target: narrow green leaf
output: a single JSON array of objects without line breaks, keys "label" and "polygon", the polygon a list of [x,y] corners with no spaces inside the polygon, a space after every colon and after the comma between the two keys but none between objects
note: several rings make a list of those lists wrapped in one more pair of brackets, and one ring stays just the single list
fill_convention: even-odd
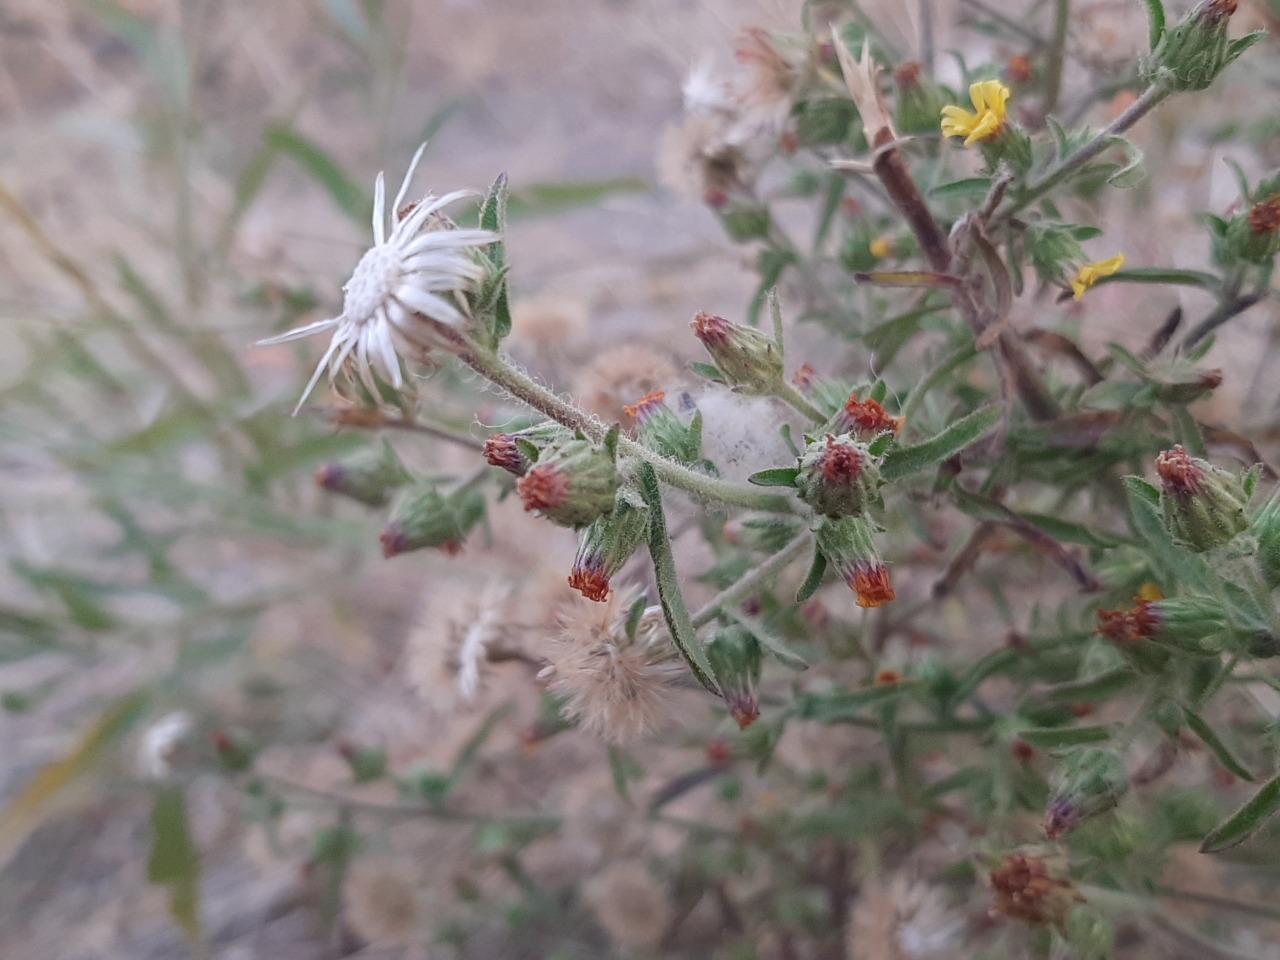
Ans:
[{"label": "narrow green leaf", "polygon": [[590,206],[616,194],[641,192],[650,189],[650,184],[645,179],[636,177],[623,177],[610,179],[532,184],[517,190],[509,199],[508,216],[517,219],[547,215],[583,206]]},{"label": "narrow green leaf", "polygon": [[814,693],[800,694],[795,701],[794,715],[798,718],[830,724],[845,722],[863,717],[869,708],[899,697],[905,693],[917,691],[923,686],[919,681],[903,681],[896,683],[870,686],[852,691],[841,691],[826,694]]},{"label": "narrow green leaf", "polygon": [[1280,808],[1280,775],[1268,782],[1243,806],[1206,836],[1200,847],[1201,853],[1217,853],[1238,845],[1258,831]]},{"label": "narrow green leaf", "polygon": [[1145,0],[1149,23],[1149,37],[1150,51],[1154,51],[1162,38],[1164,33],[1166,20],[1162,0]]},{"label": "narrow green leaf", "polygon": [[1125,476],[1122,481],[1130,494],[1156,507],[1159,507],[1160,497],[1159,490],[1153,485],[1141,477],[1135,476]]},{"label": "narrow green leaf", "polygon": [[827,561],[821,550],[815,546],[813,561],[805,579],[797,591],[796,598],[796,603],[802,603],[809,599],[821,585],[827,568]]},{"label": "narrow green leaf", "polygon": [[722,382],[723,378],[718,368],[713,364],[695,361],[690,363],[690,367],[694,372],[707,379],[716,382]]},{"label": "narrow green leaf", "polygon": [[936,436],[922,443],[907,447],[896,447],[889,452],[882,467],[882,475],[886,481],[898,480],[928,468],[956,454],[979,439],[993,428],[1001,418],[1003,412],[998,406],[992,405],[978,410],[951,424]]},{"label": "narrow green leaf", "polygon": [[940,185],[928,191],[930,197],[942,199],[954,197],[973,199],[985,197],[991,191],[991,180],[987,177],[975,177],[963,179]]},{"label": "narrow green leaf", "polygon": [[1224,767],[1236,776],[1250,782],[1256,782],[1256,776],[1240,761],[1234,756],[1226,745],[1200,715],[1184,705],[1183,710],[1188,725],[1205,744]]},{"label": "narrow green leaf", "polygon": [[798,467],[777,467],[756,472],[747,478],[749,483],[760,486],[771,486],[794,487],[799,471]]},{"label": "narrow green leaf", "polygon": [[723,610],[723,615],[736,622],[750,632],[764,649],[786,666],[794,670],[801,671],[809,669],[809,663],[793,651],[759,620],[744,613],[735,607],[730,607]]},{"label": "narrow green leaf", "polygon": [[1043,749],[1050,749],[1094,743],[1104,741],[1110,738],[1112,730],[1109,725],[1094,725],[1090,726],[1026,729],[1019,732],[1019,737],[1032,746]]},{"label": "narrow green leaf", "polygon": [[1213,274],[1198,270],[1165,268],[1146,268],[1138,267],[1121,270],[1114,274],[1099,279],[1098,284],[1117,282],[1162,285],[1175,285],[1188,286],[1215,292],[1221,290],[1221,280]]},{"label": "narrow green leaf", "polygon": [[165,786],[157,793],[151,819],[152,841],[147,867],[147,878],[150,883],[168,887],[170,913],[177,924],[194,940],[200,936],[200,921],[198,911],[198,892],[200,873],[199,854],[190,835],[183,793],[177,787]]},{"label": "narrow green leaf", "polygon": [[712,678],[713,672],[698,638],[679,587],[679,580],[671,550],[664,514],[660,486],[651,464],[646,462],[640,465],[639,474],[642,495],[650,512],[649,549],[653,562],[660,603],[672,640],[699,682],[710,692],[719,695],[719,690]]},{"label": "narrow green leaf", "polygon": [[498,175],[482,202],[479,217],[479,228],[500,233],[504,230],[505,226],[509,193],[507,176],[505,172]]},{"label": "narrow green leaf", "polygon": [[362,187],[349,178],[335,159],[317,144],[287,126],[275,125],[267,129],[263,139],[271,148],[294,159],[316,180],[321,184],[341,209],[355,221],[366,224],[371,214],[371,203]]}]

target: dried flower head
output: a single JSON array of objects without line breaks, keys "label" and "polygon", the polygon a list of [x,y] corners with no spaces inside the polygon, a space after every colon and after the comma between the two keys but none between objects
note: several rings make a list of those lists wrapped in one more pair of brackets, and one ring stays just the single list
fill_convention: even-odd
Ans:
[{"label": "dried flower head", "polygon": [[617,947],[627,950],[653,948],[658,945],[672,916],[672,909],[665,892],[647,869],[635,862],[621,862],[607,868],[591,880],[585,889],[585,897],[599,922]]},{"label": "dried flower head", "polygon": [[762,106],[789,104],[790,98],[798,79],[798,68],[784,52],[778,38],[768,31],[760,27],[745,27],[738,34],[735,41],[735,55],[738,62],[749,68],[749,82],[743,96],[745,102]]},{"label": "dried flower head", "polygon": [[625,422],[625,408],[637,398],[667,388],[678,376],[678,371],[667,354],[642,344],[623,344],[601,350],[574,380],[572,394],[581,405],[608,423]]},{"label": "dried flower head", "polygon": [[425,144],[415,154],[390,210],[386,206],[383,173],[376,178],[373,220],[374,245],[365,252],[345,285],[342,313],[259,342],[264,345],[286,342],[333,329],[330,343],[299,400],[298,409],[327,369],[331,383],[340,372],[353,382],[358,379],[375,398],[379,395],[373,371],[399,390],[405,383],[401,358],[421,359],[429,349],[445,344],[437,331],[441,325],[462,330],[467,324],[465,293],[474,290],[488,270],[474,250],[499,239],[493,231],[457,228],[442,213],[444,208],[474,192],[456,191],[439,198],[427,195],[398,217]]},{"label": "dried flower head", "polygon": [[860,399],[856,393],[851,395],[838,415],[834,426],[839,432],[855,434],[863,439],[870,439],[884,432],[900,433],[905,418],[889,414],[882,404],[874,398]]},{"label": "dried flower head", "polygon": [[1248,215],[1248,221],[1251,232],[1256,235],[1273,234],[1280,230],[1280,194],[1275,194],[1253,205],[1250,209]]},{"label": "dried flower head", "polygon": [[540,674],[551,691],[567,698],[565,713],[592,735],[616,742],[634,741],[649,732],[669,713],[672,682],[685,671],[670,644],[656,612],[645,612],[631,637],[627,631],[627,614],[639,593],[633,590],[615,590],[604,604],[581,601],[560,615],[558,627],[543,652],[548,664]]},{"label": "dried flower head", "polygon": [[440,605],[428,603],[421,613],[418,626],[410,635],[406,645],[405,666],[409,683],[428,706],[439,713],[451,713],[457,706],[473,704],[479,693],[490,647],[501,639],[509,624],[511,588],[496,580],[477,593],[466,595]]},{"label": "dried flower head", "polygon": [[970,86],[970,96],[974,109],[973,113],[953,104],[942,108],[941,133],[947,137],[965,137],[964,143],[966,147],[998,136],[1004,127],[1007,114],[1007,102],[1010,95],[1009,88],[997,80],[988,80],[975,83]]},{"label": "dried flower head", "polygon": [[1155,613],[1155,603],[1139,597],[1135,602],[1135,606],[1126,610],[1099,610],[1097,614],[1099,626],[1096,631],[1099,635],[1118,643],[1130,643],[1155,636],[1159,629],[1159,620]]},{"label": "dried flower head", "polygon": [[899,874],[887,883],[873,882],[866,884],[851,913],[846,933],[847,955],[853,957],[872,957],[884,960],[939,960],[957,955],[966,924],[964,917],[949,906],[941,889]]},{"label": "dried flower head", "polygon": [[1118,272],[1125,262],[1125,257],[1123,253],[1118,254],[1105,260],[1088,263],[1079,267],[1072,279],[1071,283],[1074,299],[1078,301],[1083,297],[1084,293],[1104,277],[1110,276]]}]

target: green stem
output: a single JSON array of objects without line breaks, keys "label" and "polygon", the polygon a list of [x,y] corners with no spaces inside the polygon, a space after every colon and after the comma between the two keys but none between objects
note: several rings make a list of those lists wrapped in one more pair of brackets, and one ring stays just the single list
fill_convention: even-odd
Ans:
[{"label": "green stem", "polygon": [[754,568],[711,600],[691,618],[695,628],[701,627],[714,620],[721,610],[738,602],[777,573],[800,554],[810,543],[810,533],[806,531],[787,543],[782,549]]},{"label": "green stem", "polygon": [[1077,172],[1111,145],[1113,138],[1125,132],[1169,95],[1171,91],[1156,84],[1147,88],[1126,110],[1086,144],[1063,160],[1056,168],[1050,171],[1037,183],[1028,187],[1020,193],[1011,205],[1006,208],[1000,219],[1006,219],[1052,190]]},{"label": "green stem", "polygon": [[[602,421],[578,408],[497,355],[475,348],[459,353],[462,360],[492,383],[543,414],[597,442],[602,441],[610,429]],[[791,498],[763,492],[748,486],[717,479],[682,466],[657,454],[627,437],[619,437],[618,452],[648,462],[661,481],[701,499],[752,509],[785,513],[799,513],[798,501]]]},{"label": "green stem", "polygon": [[788,404],[798,412],[816,424],[821,424],[829,418],[813,404],[792,384],[784,381],[779,386],[774,396]]},{"label": "green stem", "polygon": [[1064,69],[1065,51],[1071,8],[1070,0],[1056,0],[1054,30],[1049,49],[1043,111],[1046,116],[1053,113],[1058,106]]}]

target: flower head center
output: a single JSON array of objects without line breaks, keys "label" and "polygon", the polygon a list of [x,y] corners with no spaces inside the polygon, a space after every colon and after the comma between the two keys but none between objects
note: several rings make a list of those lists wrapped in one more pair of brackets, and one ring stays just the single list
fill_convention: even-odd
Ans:
[{"label": "flower head center", "polygon": [[404,268],[398,252],[388,243],[371,247],[361,258],[344,288],[343,317],[360,325],[373,319],[379,307],[392,297],[404,275]]}]

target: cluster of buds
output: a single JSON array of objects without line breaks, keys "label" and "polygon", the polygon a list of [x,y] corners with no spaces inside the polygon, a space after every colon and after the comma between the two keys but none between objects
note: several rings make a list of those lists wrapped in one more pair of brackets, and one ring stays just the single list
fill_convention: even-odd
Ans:
[{"label": "cluster of buds", "polygon": [[890,580],[889,572],[880,557],[874,541],[875,526],[868,518],[859,516],[850,516],[837,519],[822,518],[817,528],[817,545],[824,557],[836,570],[856,595],[858,607],[874,608],[894,599],[896,595]]},{"label": "cluster of buds", "polygon": [[562,526],[581,528],[612,511],[621,480],[616,463],[616,446],[617,432],[616,427],[601,445],[580,436],[554,443],[541,452],[537,462],[517,481],[517,490],[526,510],[536,511]]},{"label": "cluster of buds", "polygon": [[1202,0],[1181,22],[1166,30],[1156,46],[1142,65],[1143,79],[1176,92],[1208,89],[1222,71],[1263,35],[1259,32],[1234,41],[1228,37],[1228,21],[1237,10],[1237,0]]},{"label": "cluster of buds", "polygon": [[1180,444],[1163,452],[1156,458],[1156,469],[1160,482],[1161,494],[1160,498],[1165,524],[1171,535],[1194,551],[1201,552],[1226,544],[1247,527],[1246,508],[1248,498],[1241,483],[1235,476],[1187,453]]},{"label": "cluster of buds", "polygon": [[1120,756],[1111,751],[1098,748],[1084,748],[1067,754],[1060,763],[1048,801],[1044,822],[1044,830],[1049,839],[1056,840],[1085,820],[1095,817],[1114,808],[1129,788],[1129,777]]},{"label": "cluster of buds", "polygon": [[704,311],[697,314],[691,323],[695,335],[705,348],[714,362],[718,377],[738,392],[754,395],[774,395],[784,382],[782,351],[772,338],[752,328],[734,323]]},{"label": "cluster of buds", "polygon": [[487,438],[484,445],[483,454],[488,463],[505,471],[516,477],[523,477],[539,458],[541,448],[547,444],[567,436],[565,429],[552,421],[547,421],[513,433],[497,433]]},{"label": "cluster of buds", "polygon": [[676,412],[666,405],[664,391],[654,391],[639,399],[635,404],[624,407],[624,412],[636,421],[636,430],[639,437],[647,446],[664,456],[686,465],[696,463],[701,457],[702,419],[700,412],[695,412],[692,418],[687,422]]},{"label": "cluster of buds", "polygon": [[1085,901],[1069,878],[1065,858],[1059,855],[1045,855],[1033,849],[1006,854],[1001,864],[990,872],[989,879],[996,901],[992,909],[993,913],[1021,920],[1034,925],[1052,926],[1060,931],[1065,931],[1067,919],[1076,905]]},{"label": "cluster of buds", "polygon": [[763,664],[763,651],[756,637],[744,627],[735,624],[721,628],[707,644],[706,653],[717,685],[730,712],[740,729],[744,729],[757,719],[760,711],[757,690]]},{"label": "cluster of buds", "polygon": [[877,499],[882,480],[880,475],[879,458],[872,453],[867,445],[848,434],[837,437],[829,433],[823,438],[809,443],[800,459],[796,483],[801,498],[818,513],[830,517],[860,516]]},{"label": "cluster of buds", "polygon": [[613,512],[598,518],[581,531],[577,554],[567,583],[588,599],[599,602],[605,601],[609,596],[611,580],[645,540],[648,534],[649,518],[647,509],[637,496],[625,489],[618,494]]},{"label": "cluster of buds", "polygon": [[1155,640],[1192,653],[1210,654],[1222,651],[1227,623],[1221,604],[1210,598],[1171,598],[1150,600],[1139,597],[1131,608],[1123,610],[1099,610],[1097,634],[1124,646],[1146,640]]},{"label": "cluster of buds", "polygon": [[468,486],[445,493],[433,485],[422,485],[405,489],[393,507],[389,520],[379,536],[384,557],[390,558],[406,552],[427,548],[438,548],[452,556],[460,551],[468,533],[485,516],[486,504],[482,493]]},{"label": "cluster of buds", "polygon": [[366,449],[341,460],[324,464],[315,471],[315,484],[325,489],[373,507],[385,506],[393,490],[407,483],[412,479],[399,460],[389,444],[384,441],[381,449]]},{"label": "cluster of buds", "polygon": [[904,422],[903,417],[891,415],[879,401],[872,397],[860,399],[857,393],[853,393],[848,398],[841,410],[837,412],[833,421],[833,428],[836,432],[852,434],[859,439],[869,441],[885,433],[890,433],[895,436],[900,432]]}]

